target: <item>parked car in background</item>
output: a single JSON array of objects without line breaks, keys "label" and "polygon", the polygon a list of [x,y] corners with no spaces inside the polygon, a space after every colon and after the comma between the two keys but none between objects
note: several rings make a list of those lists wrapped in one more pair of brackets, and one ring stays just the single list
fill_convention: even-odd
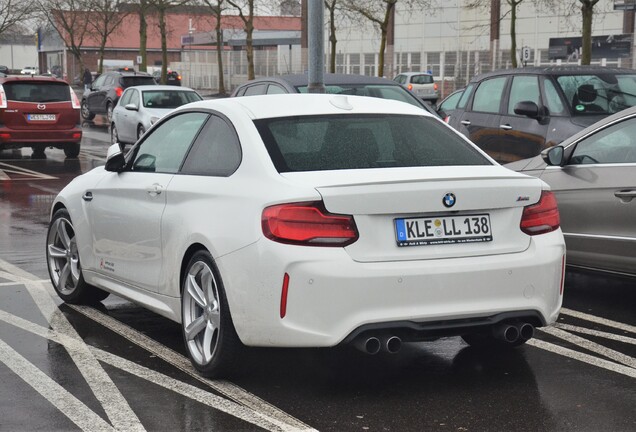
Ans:
[{"label": "parked car in background", "polygon": [[1,65],[0,66],[0,73],[4,74],[5,75],[9,75],[9,68],[7,66]]},{"label": "parked car in background", "polygon": [[39,69],[37,67],[33,66],[26,66],[21,70],[21,74],[24,75],[36,75],[39,73]]},{"label": "parked car in background", "polygon": [[81,102],[81,109],[82,117],[86,120],[92,120],[96,114],[106,114],[109,125],[112,121],[112,112],[118,101],[125,89],[132,86],[147,85],[154,85],[156,84],[152,76],[146,73],[131,71],[112,71],[101,74],[92,84],[90,88],[84,92]]},{"label": "parked car in background", "polygon": [[123,149],[126,144],[131,144],[137,141],[154,123],[177,107],[188,103],[202,100],[201,96],[193,90],[185,87],[176,90],[173,86],[150,85],[130,87],[125,90],[113,112],[113,120],[111,124],[111,143],[120,143]]},{"label": "parked car in background", "polygon": [[512,348],[532,338],[534,328],[555,323],[562,303],[563,267],[565,252],[556,203],[545,182],[501,167],[441,121],[417,107],[391,100],[341,95],[309,94],[247,97],[197,102],[178,108],[157,122],[125,156],[116,144],[109,148],[106,164],[74,179],[53,202],[45,250],[52,285],[66,303],[98,301],[114,292],[181,324],[185,347],[194,367],[206,376],[222,376],[236,371],[242,345],[274,347],[329,347],[348,343],[367,353],[398,352],[403,342],[419,342],[446,335],[461,336],[470,344]]},{"label": "parked car in background", "polygon": [[[176,71],[168,70],[167,73],[167,80],[166,85],[181,86],[182,78],[180,74]],[[157,84],[161,84],[161,70],[157,70],[153,72],[153,77]]]},{"label": "parked car in background", "polygon": [[585,129],[559,145],[546,150],[542,155],[508,164],[508,168],[541,178],[550,185],[558,200],[562,227],[567,246],[567,264],[573,267],[636,276],[636,108],[629,108],[605,119]]},{"label": "parked car in background", "polygon": [[461,132],[498,161],[509,162],[538,155],[542,150],[559,143],[588,126],[612,114],[636,104],[636,70],[622,69],[594,66],[557,66],[510,69],[492,72],[474,77],[467,86],[461,99],[465,104],[462,108],[458,107],[448,123]]},{"label": "parked car in background", "polygon": [[435,105],[439,97],[438,90],[438,85],[434,82],[434,78],[431,73],[419,72],[407,72],[397,75],[394,80],[415,94],[415,95],[423,100],[428,101]]},{"label": "parked car in background", "polygon": [[52,147],[62,149],[67,157],[74,158],[79,154],[82,135],[80,120],[80,103],[72,88],[65,82],[53,77],[28,76],[14,76],[0,77],[0,150],[27,147],[31,147],[35,157],[44,157],[45,148]]},{"label": "parked car in background", "polygon": [[[437,116],[437,114],[431,105],[416,97],[396,82],[383,78],[359,75],[337,74],[326,73],[324,77],[325,92],[329,94],[335,94],[365,96],[402,101],[423,109]],[[237,87],[231,96],[249,96],[271,94],[302,93],[308,93],[308,74],[291,74],[274,77],[261,78],[249,81]]]}]

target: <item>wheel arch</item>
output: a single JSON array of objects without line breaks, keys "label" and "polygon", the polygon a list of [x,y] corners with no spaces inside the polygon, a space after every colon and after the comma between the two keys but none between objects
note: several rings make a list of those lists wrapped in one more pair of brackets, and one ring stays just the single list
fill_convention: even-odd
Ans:
[{"label": "wheel arch", "polygon": [[[187,266],[190,260],[194,255],[196,253],[200,251],[205,251],[210,252],[203,244],[199,243],[194,243],[188,247],[183,256],[180,267],[179,278],[179,290],[181,294],[183,290],[183,279],[187,270]],[[213,272],[214,270],[219,271],[213,268]]]}]

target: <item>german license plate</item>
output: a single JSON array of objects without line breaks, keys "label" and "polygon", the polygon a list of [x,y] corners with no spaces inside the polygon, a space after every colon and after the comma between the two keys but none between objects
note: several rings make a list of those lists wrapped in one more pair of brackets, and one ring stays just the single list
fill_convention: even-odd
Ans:
[{"label": "german license plate", "polygon": [[477,214],[475,215],[453,216],[445,216],[426,218],[405,218],[395,219],[396,238],[398,246],[416,246],[484,242],[492,241],[492,234],[489,214]]},{"label": "german license plate", "polygon": [[57,119],[56,118],[55,114],[28,114],[27,117],[29,121],[54,121]]}]

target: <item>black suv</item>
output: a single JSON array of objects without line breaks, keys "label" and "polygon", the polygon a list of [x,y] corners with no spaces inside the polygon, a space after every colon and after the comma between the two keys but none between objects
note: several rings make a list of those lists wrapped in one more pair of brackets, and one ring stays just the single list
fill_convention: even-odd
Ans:
[{"label": "black suv", "polygon": [[505,163],[538,155],[543,149],[557,144],[601,119],[628,107],[636,106],[636,70],[589,66],[559,66],[524,68],[496,71],[474,77],[465,89],[448,123],[465,135],[497,161]]},{"label": "black suv", "polygon": [[[176,71],[167,70],[167,80],[166,84],[168,85],[181,86],[182,76]],[[161,81],[161,70],[153,72],[153,78],[157,84],[161,84],[160,79]]]},{"label": "black suv", "polygon": [[81,103],[81,111],[82,117],[86,120],[92,120],[96,114],[107,114],[109,125],[112,121],[112,112],[120,97],[125,89],[132,86],[145,85],[154,85],[156,84],[152,76],[146,73],[130,71],[112,71],[100,75],[92,84],[90,88],[84,92]]}]

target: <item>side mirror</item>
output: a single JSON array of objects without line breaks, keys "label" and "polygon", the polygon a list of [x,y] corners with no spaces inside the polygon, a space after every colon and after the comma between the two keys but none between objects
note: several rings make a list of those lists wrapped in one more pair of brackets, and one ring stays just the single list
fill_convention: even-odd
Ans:
[{"label": "side mirror", "polygon": [[138,111],[139,107],[138,109],[137,105],[131,103],[126,105],[123,107],[127,110],[134,111]]},{"label": "side mirror", "polygon": [[523,101],[516,104],[514,108],[514,114],[521,115],[535,119],[539,119],[539,109],[538,105],[534,102],[530,101]]},{"label": "side mirror", "polygon": [[565,163],[564,149],[561,145],[552,147],[551,147],[542,151],[541,155],[543,159],[548,165],[553,166],[563,166]]},{"label": "side mirror", "polygon": [[121,172],[126,164],[125,158],[119,143],[111,145],[108,149],[107,153],[107,157],[105,167],[106,171],[113,172]]}]

